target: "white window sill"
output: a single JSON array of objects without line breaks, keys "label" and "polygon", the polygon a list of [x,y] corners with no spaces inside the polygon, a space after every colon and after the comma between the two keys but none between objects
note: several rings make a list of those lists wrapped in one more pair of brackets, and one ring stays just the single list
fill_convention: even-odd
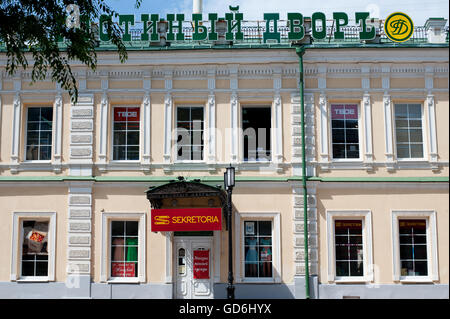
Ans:
[{"label": "white window sill", "polygon": [[359,284],[371,282],[371,281],[369,278],[365,277],[337,277],[339,278],[335,278],[334,282],[337,284],[350,284],[354,283],[355,284]]},{"label": "white window sill", "polygon": [[268,284],[273,284],[278,282],[273,278],[242,278],[241,281],[241,283],[252,283],[257,284],[261,283]]},{"label": "white window sill", "polygon": [[112,284],[125,284],[123,283],[130,284],[137,284],[141,283],[140,279],[138,277],[134,277],[132,278],[109,278],[111,279],[107,280],[107,283]]},{"label": "white window sill", "polygon": [[415,283],[433,283],[433,280],[429,277],[418,277],[412,276],[410,277],[401,277],[400,279],[400,283],[406,283],[404,284]]},{"label": "white window sill", "polygon": [[48,282],[50,281],[48,277],[47,276],[43,277],[33,277],[29,276],[31,277],[22,277],[16,280],[16,282],[22,283],[35,282],[35,283],[42,282]]}]

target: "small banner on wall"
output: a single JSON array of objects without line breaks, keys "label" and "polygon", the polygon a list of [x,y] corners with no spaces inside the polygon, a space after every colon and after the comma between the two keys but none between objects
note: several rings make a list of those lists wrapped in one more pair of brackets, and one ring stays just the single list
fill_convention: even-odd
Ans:
[{"label": "small banner on wall", "polygon": [[151,214],[151,232],[166,231],[210,231],[221,230],[222,226],[221,216],[222,212],[221,208],[187,208],[183,209],[152,209]]},{"label": "small banner on wall", "polygon": [[193,275],[194,279],[209,279],[209,250],[194,250],[193,255]]}]

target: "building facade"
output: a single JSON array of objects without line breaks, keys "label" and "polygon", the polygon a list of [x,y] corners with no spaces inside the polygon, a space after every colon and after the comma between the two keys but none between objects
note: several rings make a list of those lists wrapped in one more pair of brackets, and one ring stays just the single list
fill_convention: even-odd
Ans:
[{"label": "building facade", "polygon": [[[30,85],[31,71],[22,71],[10,76],[5,73],[6,54],[0,52],[0,229],[5,239],[0,243],[0,297],[11,298],[226,298],[229,246],[225,211],[224,170],[231,165],[236,168],[236,183],[232,194],[233,220],[233,269],[236,298],[306,298],[305,280],[308,276],[310,298],[448,298],[449,242],[448,180],[449,170],[448,30],[442,29],[443,43],[431,43],[431,39],[399,45],[388,43],[321,43],[299,44],[306,49],[301,58],[292,43],[224,46],[176,46],[129,48],[127,63],[120,64],[115,52],[101,45],[98,51],[98,68],[95,72],[73,63],[80,95],[74,105],[67,94],[50,79]],[[192,221],[196,211],[219,209],[217,229],[155,231],[156,211],[185,214]],[[306,175],[302,176],[302,109],[304,109],[304,139]],[[306,203],[302,181],[306,180]],[[308,239],[305,246],[305,219]]]}]

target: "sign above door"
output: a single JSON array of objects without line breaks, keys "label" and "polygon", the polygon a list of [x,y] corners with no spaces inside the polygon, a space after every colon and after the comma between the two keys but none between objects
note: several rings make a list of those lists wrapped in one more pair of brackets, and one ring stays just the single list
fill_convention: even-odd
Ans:
[{"label": "sign above door", "polygon": [[185,208],[181,209],[151,209],[151,232],[166,231],[207,231],[222,230],[222,221],[221,216],[222,212],[221,208]]}]

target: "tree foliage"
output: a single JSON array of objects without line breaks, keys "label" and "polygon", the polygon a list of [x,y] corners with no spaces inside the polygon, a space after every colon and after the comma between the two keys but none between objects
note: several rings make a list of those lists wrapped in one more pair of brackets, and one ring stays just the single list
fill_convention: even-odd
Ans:
[{"label": "tree foliage", "polygon": [[[7,62],[6,69],[8,74],[12,75],[21,67],[26,70],[32,62],[32,82],[43,79],[47,76],[51,76],[52,80],[60,84],[62,88],[68,91],[73,101],[77,100],[78,92],[75,79],[70,66],[71,61],[76,60],[81,62],[93,70],[96,70],[97,58],[95,49],[98,44],[98,34],[92,23],[98,23],[99,19],[102,14],[118,17],[118,13],[113,10],[104,0],[0,0],[0,51],[6,51]],[[117,48],[120,61],[124,62],[127,58],[126,48],[122,40],[122,30],[109,18],[106,28],[110,40]],[[76,4],[79,8],[81,18],[79,28],[71,28],[66,25],[67,14],[66,9],[69,4]],[[136,8],[140,7],[141,0],[137,0],[135,4]],[[65,38],[63,46],[61,40]]]}]

